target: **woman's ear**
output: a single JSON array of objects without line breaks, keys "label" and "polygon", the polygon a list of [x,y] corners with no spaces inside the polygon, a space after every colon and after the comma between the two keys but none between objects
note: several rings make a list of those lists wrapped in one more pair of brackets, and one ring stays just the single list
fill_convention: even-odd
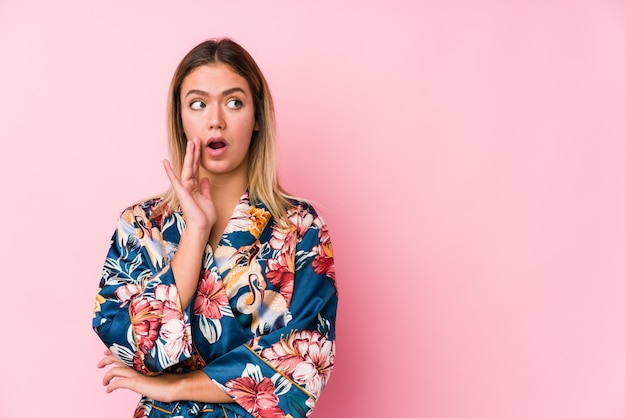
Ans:
[{"label": "woman's ear", "polygon": [[258,131],[259,130],[258,123],[255,119],[254,131]]}]

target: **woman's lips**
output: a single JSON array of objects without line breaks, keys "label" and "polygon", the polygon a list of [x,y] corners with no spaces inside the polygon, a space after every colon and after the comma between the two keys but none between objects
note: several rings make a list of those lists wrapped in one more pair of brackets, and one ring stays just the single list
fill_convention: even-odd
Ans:
[{"label": "woman's lips", "polygon": [[213,142],[208,143],[208,147],[215,150],[215,149],[219,149],[224,147],[227,145],[222,141],[217,141]]},{"label": "woman's lips", "polygon": [[206,148],[207,152],[213,157],[216,157],[221,155],[226,152],[227,144],[223,137],[213,137],[208,140]]}]

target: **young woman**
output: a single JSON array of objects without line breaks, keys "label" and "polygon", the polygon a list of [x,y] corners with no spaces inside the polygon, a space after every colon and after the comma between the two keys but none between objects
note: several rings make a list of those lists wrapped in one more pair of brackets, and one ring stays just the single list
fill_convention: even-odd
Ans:
[{"label": "young woman", "polygon": [[98,367],[108,367],[103,380],[107,392],[126,388],[142,395],[134,417],[308,417],[328,380],[334,363],[337,298],[332,249],[327,227],[310,205],[285,193],[277,181],[273,104],[266,81],[253,59],[241,46],[229,39],[209,40],[193,48],[179,64],[170,87],[168,103],[168,128],[171,162],[163,161],[171,186],[162,196],[131,206],[122,212],[105,263],[97,295],[93,327],[108,348]]}]

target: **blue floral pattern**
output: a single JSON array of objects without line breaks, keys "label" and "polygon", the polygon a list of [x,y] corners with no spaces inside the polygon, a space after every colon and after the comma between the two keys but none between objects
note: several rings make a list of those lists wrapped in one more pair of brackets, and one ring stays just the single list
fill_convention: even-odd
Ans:
[{"label": "blue floral pattern", "polygon": [[296,201],[284,220],[275,220],[262,204],[251,205],[247,192],[241,198],[214,252],[210,245],[206,246],[197,292],[187,308],[182,310],[174,276],[169,264],[175,252],[185,225],[183,213],[175,212],[166,216],[153,216],[154,210],[161,200],[152,199],[126,209],[121,215],[106,258],[96,300],[93,327],[107,347],[126,364],[147,375],[156,375],[166,372],[182,373],[201,369],[220,387],[234,399],[235,403],[207,404],[182,400],[166,404],[142,396],[134,417],[303,417],[309,415],[327,383],[334,365],[336,312],[338,299],[331,241],[326,224],[310,205]]}]

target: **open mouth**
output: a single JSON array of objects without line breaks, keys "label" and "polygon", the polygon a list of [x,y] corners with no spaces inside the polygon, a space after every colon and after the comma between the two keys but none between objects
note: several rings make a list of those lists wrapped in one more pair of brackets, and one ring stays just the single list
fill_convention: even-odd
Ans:
[{"label": "open mouth", "polygon": [[213,141],[208,144],[208,147],[215,150],[218,149],[220,149],[226,146],[225,142],[221,141]]}]

